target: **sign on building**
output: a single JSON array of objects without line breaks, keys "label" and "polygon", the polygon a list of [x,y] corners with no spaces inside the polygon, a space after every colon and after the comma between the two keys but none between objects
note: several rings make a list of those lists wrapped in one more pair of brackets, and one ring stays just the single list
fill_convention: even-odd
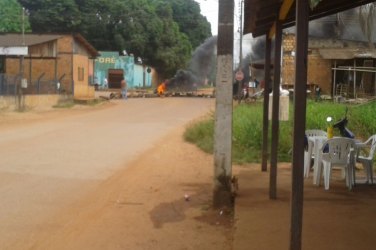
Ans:
[{"label": "sign on building", "polygon": [[24,55],[24,56],[28,54],[28,47],[22,46],[18,47],[0,47],[0,55],[13,55],[20,56]]}]

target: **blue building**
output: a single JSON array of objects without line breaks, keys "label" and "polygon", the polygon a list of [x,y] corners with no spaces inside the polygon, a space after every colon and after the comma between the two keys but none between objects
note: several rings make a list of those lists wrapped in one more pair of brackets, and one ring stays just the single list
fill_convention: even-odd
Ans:
[{"label": "blue building", "polygon": [[120,88],[120,83],[123,78],[127,80],[128,88],[140,88],[144,87],[146,88],[152,86],[152,71],[151,67],[142,64],[142,62],[136,64],[133,55],[120,56],[118,52],[100,51],[100,55],[95,61],[94,84],[97,84],[100,89],[107,88]]}]

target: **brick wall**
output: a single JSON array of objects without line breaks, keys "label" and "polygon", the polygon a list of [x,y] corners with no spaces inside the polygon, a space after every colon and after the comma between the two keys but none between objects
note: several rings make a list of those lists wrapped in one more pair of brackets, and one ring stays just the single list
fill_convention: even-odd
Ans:
[{"label": "brick wall", "polygon": [[331,93],[332,74],[331,65],[331,61],[322,59],[320,55],[318,54],[317,50],[313,50],[311,54],[309,55],[308,64],[308,82],[312,84],[319,85],[322,90],[322,94],[325,94],[330,95]]},{"label": "brick wall", "polygon": [[[308,62],[307,83],[312,84],[319,85],[322,90],[322,94],[331,95],[332,73],[331,66],[331,60],[326,60],[321,57],[316,49],[310,49],[308,56]],[[281,73],[282,77],[282,84],[286,84],[292,87],[295,83],[295,58],[292,54],[293,51],[295,51],[295,36],[291,34],[285,34],[283,38],[283,60]]]},{"label": "brick wall", "polygon": [[73,66],[74,88],[74,97],[77,98],[94,98],[95,94],[93,86],[89,86],[89,79],[88,79],[90,63],[87,56],[81,55],[74,55],[73,58]]},{"label": "brick wall", "polygon": [[285,85],[290,85],[287,87],[292,87],[293,84],[294,86],[295,80],[295,58],[292,54],[295,49],[295,36],[290,34],[288,34],[283,36],[283,41],[282,45],[283,51],[283,58],[281,72],[282,80],[282,84]]}]

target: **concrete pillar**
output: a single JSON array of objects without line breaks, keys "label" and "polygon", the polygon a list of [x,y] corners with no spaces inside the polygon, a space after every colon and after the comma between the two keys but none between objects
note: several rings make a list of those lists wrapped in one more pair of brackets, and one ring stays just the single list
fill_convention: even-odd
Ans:
[{"label": "concrete pillar", "polygon": [[232,206],[233,200],[231,189],[232,167],[232,110],[233,102],[232,95],[233,69],[233,28],[234,20],[233,16],[234,10],[234,0],[219,0],[218,32],[217,47],[217,64],[216,87],[216,103],[214,141],[214,178],[213,205],[215,208],[228,207]]}]

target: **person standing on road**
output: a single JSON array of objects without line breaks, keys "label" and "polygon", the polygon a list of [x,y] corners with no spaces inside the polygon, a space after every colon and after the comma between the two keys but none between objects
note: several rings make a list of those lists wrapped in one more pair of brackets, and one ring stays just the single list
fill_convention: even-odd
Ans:
[{"label": "person standing on road", "polygon": [[127,100],[127,84],[125,78],[123,78],[121,82],[121,90],[122,98],[125,100]]},{"label": "person standing on road", "polygon": [[104,89],[108,89],[108,81],[106,77],[105,76],[103,83],[103,87]]}]

